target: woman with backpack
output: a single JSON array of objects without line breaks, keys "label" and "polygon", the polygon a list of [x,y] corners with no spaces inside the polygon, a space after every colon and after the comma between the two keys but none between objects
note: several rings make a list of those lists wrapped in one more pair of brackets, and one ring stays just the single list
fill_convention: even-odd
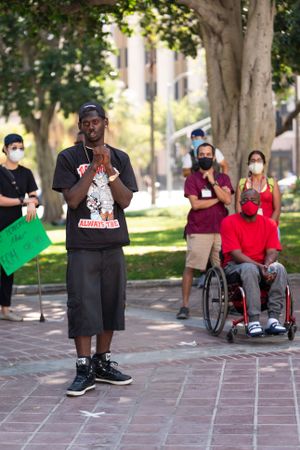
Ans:
[{"label": "woman with backpack", "polygon": [[238,183],[236,191],[236,212],[239,213],[241,212],[240,200],[241,194],[244,190],[250,189],[254,189],[260,193],[261,205],[258,214],[271,218],[278,224],[281,210],[281,196],[277,181],[272,177],[267,177],[264,172],[266,160],[265,161],[265,156],[260,150],[253,150],[248,157],[248,165],[249,173],[247,178],[241,178]]}]

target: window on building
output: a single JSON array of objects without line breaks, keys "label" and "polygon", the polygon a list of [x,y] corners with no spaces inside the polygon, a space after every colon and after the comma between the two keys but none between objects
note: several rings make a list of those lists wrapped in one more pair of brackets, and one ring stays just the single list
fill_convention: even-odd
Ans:
[{"label": "window on building", "polygon": [[124,54],[125,68],[129,67],[128,66],[128,50],[126,47],[124,50]]},{"label": "window on building", "polygon": [[184,77],[183,82],[183,96],[189,95],[188,94],[188,81],[187,77]]},{"label": "window on building", "polygon": [[121,67],[121,50],[119,50],[119,52],[117,56],[117,68],[120,69]]},{"label": "window on building", "polygon": [[279,179],[286,177],[289,172],[293,172],[292,159],[292,150],[272,150],[271,155],[268,171],[269,174]]},{"label": "window on building", "polygon": [[175,84],[174,89],[174,96],[175,100],[179,100],[179,83],[178,80]]},{"label": "window on building", "polygon": [[[149,64],[150,62],[150,54],[151,52],[147,50],[145,50],[145,64]],[[154,63],[156,60],[156,50],[154,50],[153,55],[154,59]]]},{"label": "window on building", "polygon": [[[150,84],[148,81],[145,85],[146,93],[146,100],[149,101],[150,99]],[[156,97],[157,93],[157,82],[154,82],[154,97]]]}]

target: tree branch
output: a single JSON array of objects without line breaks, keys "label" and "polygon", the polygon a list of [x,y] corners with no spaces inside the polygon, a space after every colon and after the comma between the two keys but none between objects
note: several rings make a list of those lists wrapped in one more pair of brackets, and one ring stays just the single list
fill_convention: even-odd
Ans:
[{"label": "tree branch", "polygon": [[297,117],[300,112],[300,101],[296,104],[296,108],[287,116],[282,125],[276,132],[276,137],[282,134],[289,129],[292,124],[292,121]]}]

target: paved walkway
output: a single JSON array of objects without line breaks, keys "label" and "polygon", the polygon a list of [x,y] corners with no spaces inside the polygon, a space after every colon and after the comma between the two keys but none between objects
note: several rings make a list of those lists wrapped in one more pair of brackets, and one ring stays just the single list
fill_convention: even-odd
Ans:
[{"label": "paved walkway", "polygon": [[[292,343],[286,337],[250,339],[239,333],[234,344],[227,344],[225,333],[216,338],[209,336],[203,326],[200,308],[200,290],[192,288],[192,318],[186,321],[176,321],[175,315],[180,303],[180,286],[173,283],[147,285],[129,285],[128,292],[126,331],[116,334],[113,343],[113,359],[119,362],[122,370],[133,375],[134,384],[122,387],[97,384],[96,389],[79,398],[67,398],[64,393],[75,372],[75,354],[72,342],[67,339],[67,325],[65,309],[65,293],[43,294],[43,306],[46,322],[40,322],[38,295],[20,294],[14,295],[13,306],[27,318],[23,323],[0,322],[0,338],[2,343],[0,353],[0,449],[11,450],[64,450],[88,450],[96,449],[119,450],[155,450],[159,449],[182,450],[194,449],[207,450],[300,450],[300,417],[299,413],[300,363],[300,333]],[[300,317],[300,277],[294,277],[291,282],[296,302],[296,316]]]}]

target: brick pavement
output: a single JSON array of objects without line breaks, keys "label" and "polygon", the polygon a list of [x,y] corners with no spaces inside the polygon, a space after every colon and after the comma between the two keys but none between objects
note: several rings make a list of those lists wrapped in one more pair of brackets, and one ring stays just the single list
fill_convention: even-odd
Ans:
[{"label": "brick pavement", "polygon": [[[127,330],[116,334],[113,344],[113,358],[119,362],[122,370],[133,375],[134,384],[122,387],[97,384],[96,389],[79,398],[67,398],[64,391],[74,376],[75,354],[73,344],[66,336],[65,294],[42,295],[46,322],[40,324],[37,295],[15,295],[13,302],[16,310],[23,314],[27,320],[21,323],[0,322],[0,338],[2,343],[0,353],[0,449],[17,450],[105,449],[110,450],[198,449],[203,450],[300,450],[299,388],[300,384],[300,342],[298,334],[292,343],[284,337],[253,340],[247,338],[241,333],[234,344],[227,344],[224,333],[217,338],[209,336],[204,328],[200,315],[200,291],[194,287],[192,294],[192,319],[183,322],[175,320],[175,315],[180,303],[180,286],[175,284],[163,286],[158,284],[153,286],[128,287]],[[296,277],[291,279],[296,301],[296,316],[300,306],[300,279]]]}]

